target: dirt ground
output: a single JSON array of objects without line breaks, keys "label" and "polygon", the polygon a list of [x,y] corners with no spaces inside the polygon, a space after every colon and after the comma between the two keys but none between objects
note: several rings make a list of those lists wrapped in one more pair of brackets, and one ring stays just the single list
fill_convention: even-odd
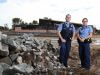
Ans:
[{"label": "dirt ground", "polygon": [[80,61],[78,53],[78,47],[77,46],[75,47],[76,46],[72,47],[72,52],[71,50],[69,60],[69,64],[71,67],[75,67],[76,69],[77,75],[79,72],[79,75],[100,75],[100,47],[95,46],[91,48],[91,68],[89,73],[85,73],[85,72],[80,70],[79,68],[80,64]]},{"label": "dirt ground", "polygon": [[[68,63],[72,68],[76,68],[74,70],[76,75],[100,75],[100,45],[96,45],[92,43],[91,48],[91,68],[89,72],[87,72],[80,70],[79,66],[80,68],[80,61],[78,53],[78,45],[76,44],[72,45],[72,50],[71,50],[69,59]],[[59,47],[57,42],[58,38],[52,38],[54,37],[50,38],[50,37],[45,38],[41,37],[43,39],[51,39],[52,41],[52,43],[56,48]],[[99,34],[98,36],[94,36],[93,39],[94,39],[97,40],[95,39],[99,40],[100,38]]]}]

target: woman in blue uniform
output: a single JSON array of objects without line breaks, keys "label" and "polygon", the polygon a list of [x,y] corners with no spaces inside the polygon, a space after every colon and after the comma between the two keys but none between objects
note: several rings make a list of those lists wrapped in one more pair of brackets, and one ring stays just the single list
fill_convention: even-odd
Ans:
[{"label": "woman in blue uniform", "polygon": [[82,23],[83,24],[82,27],[79,28],[78,35],[77,35],[79,46],[79,55],[81,62],[81,67],[86,69],[87,70],[91,69],[90,68],[90,44],[91,40],[90,39],[92,36],[93,30],[91,26],[88,26],[88,19],[87,18],[83,18]]}]

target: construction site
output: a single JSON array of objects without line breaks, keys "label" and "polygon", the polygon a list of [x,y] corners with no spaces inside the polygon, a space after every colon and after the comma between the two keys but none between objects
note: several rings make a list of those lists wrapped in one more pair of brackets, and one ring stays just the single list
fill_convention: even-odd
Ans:
[{"label": "construction site", "polygon": [[[92,40],[93,40],[91,44],[91,68],[89,71],[81,70],[80,67],[81,66],[79,56],[78,49],[78,45],[76,37],[73,42],[72,40],[72,46],[70,54],[68,61],[69,68],[64,67],[59,61],[59,55],[60,47],[58,44],[58,38],[59,40],[57,33],[57,26],[61,23],[62,23],[61,21],[47,20],[40,19],[39,25],[29,25],[31,26],[23,25],[11,25],[13,26],[11,31],[1,31],[0,34],[0,75],[100,75],[100,35],[95,32],[97,30],[94,30],[94,34]],[[82,25],[77,23],[72,23],[75,25],[76,30]]]}]

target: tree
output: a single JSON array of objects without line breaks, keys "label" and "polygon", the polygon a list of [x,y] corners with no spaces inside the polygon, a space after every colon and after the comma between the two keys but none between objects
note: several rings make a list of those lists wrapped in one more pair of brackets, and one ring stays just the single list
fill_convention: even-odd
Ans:
[{"label": "tree", "polygon": [[25,25],[24,21],[21,21],[20,25]]},{"label": "tree", "polygon": [[4,24],[4,28],[5,30],[9,30],[8,24]]},{"label": "tree", "polygon": [[37,24],[39,23],[35,20],[33,20],[32,24],[35,25],[33,24]]},{"label": "tree", "polygon": [[29,25],[34,25],[31,23],[29,23]]},{"label": "tree", "polygon": [[19,24],[23,21],[19,18],[13,18],[12,21],[13,24],[16,25],[21,25]]}]

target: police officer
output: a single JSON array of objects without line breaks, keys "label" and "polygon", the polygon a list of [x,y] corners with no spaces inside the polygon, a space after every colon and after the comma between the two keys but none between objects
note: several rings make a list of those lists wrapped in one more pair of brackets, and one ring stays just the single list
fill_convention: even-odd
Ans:
[{"label": "police officer", "polygon": [[78,36],[79,50],[79,55],[81,62],[81,67],[88,70],[90,69],[90,42],[89,41],[85,42],[86,39],[87,41],[87,39],[92,37],[93,30],[91,26],[88,26],[88,19],[87,18],[83,18],[82,22],[83,24],[81,28],[80,26],[78,33],[77,38]]},{"label": "police officer", "polygon": [[67,14],[65,18],[66,22],[60,24],[58,28],[58,34],[60,41],[61,39],[60,50],[60,62],[66,67],[68,67],[67,63],[69,55],[69,54],[71,47],[71,42],[74,38],[75,33],[75,29],[74,25],[70,22],[71,18],[71,15],[69,14]]}]

